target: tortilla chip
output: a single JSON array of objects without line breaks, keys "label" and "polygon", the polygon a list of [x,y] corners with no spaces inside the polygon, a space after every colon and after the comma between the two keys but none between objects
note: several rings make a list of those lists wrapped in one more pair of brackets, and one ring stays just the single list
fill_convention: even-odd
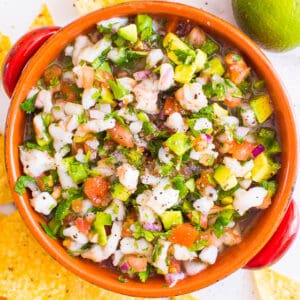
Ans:
[{"label": "tortilla chip", "polygon": [[2,66],[4,59],[11,47],[11,42],[9,37],[5,35],[0,32],[0,74],[2,74]]},{"label": "tortilla chip", "polygon": [[18,211],[1,220],[0,251],[0,295],[12,299],[47,299],[51,297],[51,299],[64,299],[64,295],[66,288],[66,283],[67,271],[63,268],[48,255],[32,237],[29,231],[22,221]]},{"label": "tortilla chip", "polygon": [[270,269],[261,269],[263,270],[253,271],[253,276],[257,290],[261,300],[300,300],[300,283],[296,281],[274,271]]},{"label": "tortilla chip", "polygon": [[[13,200],[12,196],[8,182],[5,166],[4,153],[4,139],[3,135],[0,135],[0,205],[3,204],[13,202]],[[1,45],[1,40],[0,42],[0,47]]]},{"label": "tortilla chip", "polygon": [[[101,300],[141,300],[144,298],[135,298],[121,295],[107,291],[89,283],[78,277],[64,268],[47,254],[32,236],[22,220],[18,212],[16,212],[8,216],[0,215],[0,226],[1,230],[0,241],[0,295],[6,297],[10,300],[46,299],[65,300],[90,300],[94,299]],[[176,300],[196,300],[193,296],[188,296],[175,297]]]},{"label": "tortilla chip", "polygon": [[133,1],[131,0],[73,0],[75,6],[80,14],[85,14],[92,11],[108,6],[109,6],[125,2]]},{"label": "tortilla chip", "polygon": [[49,26],[55,25],[51,14],[46,4],[43,4],[40,12],[33,22],[29,28],[30,30],[38,27]]},{"label": "tortilla chip", "polygon": [[[2,214],[0,214],[0,225],[1,223],[1,222],[4,218],[5,220],[6,215]],[[0,300],[1,300],[1,299],[0,298]]]}]

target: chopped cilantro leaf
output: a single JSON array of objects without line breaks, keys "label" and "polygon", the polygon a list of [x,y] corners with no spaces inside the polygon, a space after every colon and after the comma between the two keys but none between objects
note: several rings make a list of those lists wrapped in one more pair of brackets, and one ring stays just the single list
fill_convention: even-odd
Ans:
[{"label": "chopped cilantro leaf", "polygon": [[31,97],[26,99],[23,103],[20,104],[20,108],[25,112],[27,113],[31,113],[35,111],[35,103],[38,93],[35,94]]}]

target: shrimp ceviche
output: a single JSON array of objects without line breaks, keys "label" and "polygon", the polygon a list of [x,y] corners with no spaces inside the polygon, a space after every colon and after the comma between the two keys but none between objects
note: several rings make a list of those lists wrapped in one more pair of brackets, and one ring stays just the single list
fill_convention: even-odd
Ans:
[{"label": "shrimp ceviche", "polygon": [[216,41],[198,26],[187,20],[179,20],[176,24],[171,20],[142,14],[134,16],[111,19],[99,22],[88,34],[79,36],[67,46],[57,59],[45,69],[45,71],[20,108],[28,114],[24,142],[19,148],[24,174],[18,178],[14,189],[22,195],[27,187],[31,191],[30,202],[35,211],[42,215],[45,221],[41,226],[50,237],[60,240],[70,254],[119,272],[119,280],[125,282],[129,276],[145,282],[149,276],[163,276],[170,287],[187,276],[195,275],[215,263],[221,252],[241,242],[244,222],[249,225],[254,212],[269,207],[277,187],[275,176],[280,168],[280,144],[277,138],[271,101],[265,86],[238,51]]}]

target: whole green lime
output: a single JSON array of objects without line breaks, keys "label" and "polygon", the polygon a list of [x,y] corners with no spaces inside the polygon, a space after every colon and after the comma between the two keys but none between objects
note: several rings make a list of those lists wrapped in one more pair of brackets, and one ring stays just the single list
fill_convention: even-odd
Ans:
[{"label": "whole green lime", "polygon": [[236,21],[243,31],[244,31],[264,48],[277,52],[290,50],[300,45],[300,0],[232,0],[232,5],[234,14]]}]

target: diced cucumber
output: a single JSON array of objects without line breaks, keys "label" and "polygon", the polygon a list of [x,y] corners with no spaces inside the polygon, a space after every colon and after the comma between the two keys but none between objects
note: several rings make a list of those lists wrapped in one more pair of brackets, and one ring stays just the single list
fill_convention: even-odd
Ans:
[{"label": "diced cucumber", "polygon": [[208,56],[210,56],[215,53],[219,50],[219,48],[218,44],[214,42],[214,41],[208,38],[207,38],[204,44],[202,45],[201,50],[205,52]]},{"label": "diced cucumber", "polygon": [[152,35],[152,30],[153,32],[152,25],[152,19],[149,15],[139,14],[141,15],[137,15],[136,19],[137,29],[142,41],[149,40]]},{"label": "diced cucumber", "polygon": [[63,159],[63,163],[66,167],[68,175],[69,175],[76,184],[80,184],[81,183],[87,178],[89,174],[87,165],[80,162],[75,159],[75,157],[67,157]]},{"label": "diced cucumber", "polygon": [[183,219],[181,211],[165,211],[164,213],[160,215],[161,220],[163,224],[165,230],[167,230],[174,226],[178,225],[183,223]]},{"label": "diced cucumber", "polygon": [[191,202],[185,199],[183,202],[182,207],[183,212],[186,213],[191,212],[189,211],[193,210],[193,207]]},{"label": "diced cucumber", "polygon": [[189,137],[183,133],[179,132],[177,132],[167,139],[166,143],[167,147],[169,147],[171,151],[173,151],[176,155],[180,156],[182,155],[191,148],[191,143]]},{"label": "diced cucumber", "polygon": [[127,189],[127,188],[120,183],[114,183],[110,190],[112,197],[121,201],[127,201],[131,194]]},{"label": "diced cucumber", "polygon": [[238,182],[236,178],[232,173],[231,170],[224,165],[219,165],[215,170],[214,174],[214,178],[224,191],[227,191],[236,186]]},{"label": "diced cucumber", "polygon": [[112,220],[111,215],[103,212],[97,212],[95,222],[94,220],[93,226],[98,235],[98,244],[101,246],[105,246],[107,242],[107,237],[105,228],[106,224],[108,226],[112,225]]},{"label": "diced cucumber", "polygon": [[253,111],[258,122],[261,123],[265,122],[272,114],[273,113],[273,109],[270,102],[270,97],[267,95],[262,95],[254,98],[250,99],[249,103]]},{"label": "diced cucumber", "polygon": [[138,37],[137,30],[137,26],[135,24],[132,24],[125,26],[118,29],[118,35],[124,39],[133,43],[135,43],[137,41]]},{"label": "diced cucumber", "polygon": [[187,180],[185,184],[189,190],[190,192],[194,192],[195,190],[195,179],[193,178],[191,178]]},{"label": "diced cucumber", "polygon": [[113,93],[115,98],[118,99],[119,99],[128,94],[129,94],[129,91],[122,85],[118,79],[114,80],[116,81],[112,80],[107,80],[108,83]]},{"label": "diced cucumber", "polygon": [[254,166],[252,170],[252,179],[256,182],[260,183],[264,180],[268,180],[269,179],[277,173],[280,167],[280,165],[272,160],[267,154],[263,152],[254,159]]}]

